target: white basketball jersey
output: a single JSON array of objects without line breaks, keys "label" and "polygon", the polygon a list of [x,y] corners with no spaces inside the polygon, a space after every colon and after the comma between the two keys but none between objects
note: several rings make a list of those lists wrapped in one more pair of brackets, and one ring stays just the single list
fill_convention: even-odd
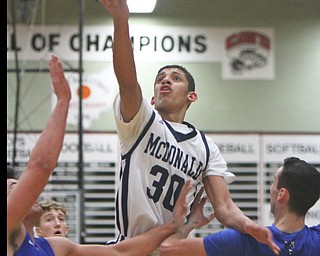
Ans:
[{"label": "white basketball jersey", "polygon": [[[170,123],[162,119],[160,115],[144,100],[138,114],[131,123],[141,125],[142,121],[144,127],[138,128],[134,125],[122,123],[123,127],[119,127],[119,122],[121,122],[117,117],[117,107],[119,115],[119,106],[116,106],[115,100],[115,110],[121,149],[121,163],[119,189],[118,187],[116,202],[116,223],[120,233],[126,237],[132,237],[140,234],[155,226],[163,223],[167,221],[171,218],[173,209],[180,192],[186,180],[192,180],[194,185],[187,198],[187,202],[190,207],[197,192],[197,185],[201,182],[208,163],[210,151],[205,135],[201,132],[197,130],[190,124],[186,123],[180,124]],[[221,156],[223,166],[225,167],[225,162]],[[129,130],[134,131],[130,133]]]}]

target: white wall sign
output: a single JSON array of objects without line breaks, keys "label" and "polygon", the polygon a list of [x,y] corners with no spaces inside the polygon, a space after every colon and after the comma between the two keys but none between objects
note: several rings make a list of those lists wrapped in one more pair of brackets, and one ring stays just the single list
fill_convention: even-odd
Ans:
[{"label": "white wall sign", "polygon": [[240,163],[258,163],[259,159],[259,135],[249,135],[243,134],[245,135],[227,134],[220,134],[214,135],[209,135],[215,143],[219,148],[220,151],[225,160],[229,163],[235,163],[233,162]]},{"label": "white wall sign", "polygon": [[[104,162],[113,162],[117,160],[119,156],[118,149],[118,138],[117,134],[83,134],[83,147],[84,161],[87,163]],[[71,134],[67,133],[64,138],[62,150],[57,162],[77,163],[79,154],[79,138],[78,134],[74,133]],[[28,162],[31,152],[33,148],[39,137],[39,133],[19,133],[17,137],[17,153],[16,162],[20,162],[24,163]],[[7,137],[7,162],[11,162],[12,158],[13,150],[13,134],[8,132]]]},{"label": "white wall sign", "polygon": [[265,162],[278,162],[282,163],[285,158],[293,156],[298,157],[308,162],[313,163],[320,163],[320,135],[265,135],[262,137],[264,146],[263,149],[263,158]]},{"label": "white wall sign", "polygon": [[[130,25],[130,32],[136,61],[145,62],[165,62],[169,63],[194,62],[207,63],[222,62],[222,79],[273,79],[274,75],[273,67],[274,57],[273,29],[269,28],[259,27],[240,28],[195,27]],[[13,60],[15,49],[18,51],[18,55],[21,60],[48,60],[52,51],[66,61],[78,60],[79,42],[78,26],[35,26],[31,28],[20,24],[17,28],[17,44],[15,45],[13,37],[13,30],[11,26],[7,26],[7,60]],[[109,25],[85,26],[83,30],[83,60],[88,61],[112,61],[113,27]]]},{"label": "white wall sign", "polygon": [[273,33],[272,29],[264,29],[242,28],[238,29],[230,30],[228,35],[225,39],[224,55],[222,67],[222,75],[224,79],[266,79],[270,80],[274,78],[274,58],[273,54],[274,52]]}]

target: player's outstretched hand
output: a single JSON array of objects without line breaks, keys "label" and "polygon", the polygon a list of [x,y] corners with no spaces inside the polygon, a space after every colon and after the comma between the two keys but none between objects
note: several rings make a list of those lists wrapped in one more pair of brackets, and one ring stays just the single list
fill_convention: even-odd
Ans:
[{"label": "player's outstretched hand", "polygon": [[113,17],[120,17],[120,16],[128,18],[129,16],[129,10],[127,5],[126,0],[100,0],[101,4],[111,13]]},{"label": "player's outstretched hand", "polygon": [[49,62],[49,66],[50,74],[54,91],[57,97],[58,101],[61,100],[70,101],[71,97],[71,92],[68,81],[67,81],[65,77],[64,72],[61,61],[59,59],[56,55],[52,55],[50,60]]},{"label": "player's outstretched hand", "polygon": [[188,206],[186,202],[186,197],[189,191],[191,190],[192,186],[191,181],[186,181],[182,189],[178,198],[175,206],[173,211],[172,222],[177,228],[184,224],[186,219],[186,215],[188,210]]},{"label": "player's outstretched hand", "polygon": [[195,198],[191,208],[191,212],[188,219],[188,223],[194,228],[199,228],[209,223],[214,219],[215,215],[216,214],[212,213],[207,216],[204,215],[204,206],[208,198],[206,196],[202,198],[202,195],[204,191],[203,185],[197,194],[196,198]]}]

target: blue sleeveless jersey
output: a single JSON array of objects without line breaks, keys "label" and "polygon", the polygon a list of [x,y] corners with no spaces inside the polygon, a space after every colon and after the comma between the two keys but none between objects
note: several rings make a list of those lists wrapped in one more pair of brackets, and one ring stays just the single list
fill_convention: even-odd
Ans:
[{"label": "blue sleeveless jersey", "polygon": [[24,240],[22,244],[18,250],[14,255],[15,256],[54,256],[54,253],[50,245],[46,239],[44,238],[34,238],[34,242],[33,243],[30,236],[27,232]]}]

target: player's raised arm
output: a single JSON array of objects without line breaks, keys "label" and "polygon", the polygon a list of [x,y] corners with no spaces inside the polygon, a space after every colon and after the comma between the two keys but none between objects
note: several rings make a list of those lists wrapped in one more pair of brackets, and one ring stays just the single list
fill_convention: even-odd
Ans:
[{"label": "player's raised arm", "polygon": [[115,74],[118,81],[121,100],[121,113],[124,120],[126,122],[130,121],[139,110],[142,100],[142,93],[137,80],[136,70],[133,52],[133,49],[130,38],[129,25],[129,11],[125,0],[99,0],[102,4],[111,14],[113,18],[114,30],[113,55],[113,62]]},{"label": "player's raised arm", "polygon": [[11,232],[21,224],[25,216],[29,211],[36,200],[43,190],[50,176],[56,165],[62,146],[65,132],[66,122],[71,96],[71,92],[67,81],[64,76],[62,65],[59,59],[54,54],[49,62],[49,66],[54,92],[57,97],[57,103],[45,127],[32,151],[26,168],[20,177],[18,183],[14,184],[12,191],[8,196],[7,201],[7,233]]}]

